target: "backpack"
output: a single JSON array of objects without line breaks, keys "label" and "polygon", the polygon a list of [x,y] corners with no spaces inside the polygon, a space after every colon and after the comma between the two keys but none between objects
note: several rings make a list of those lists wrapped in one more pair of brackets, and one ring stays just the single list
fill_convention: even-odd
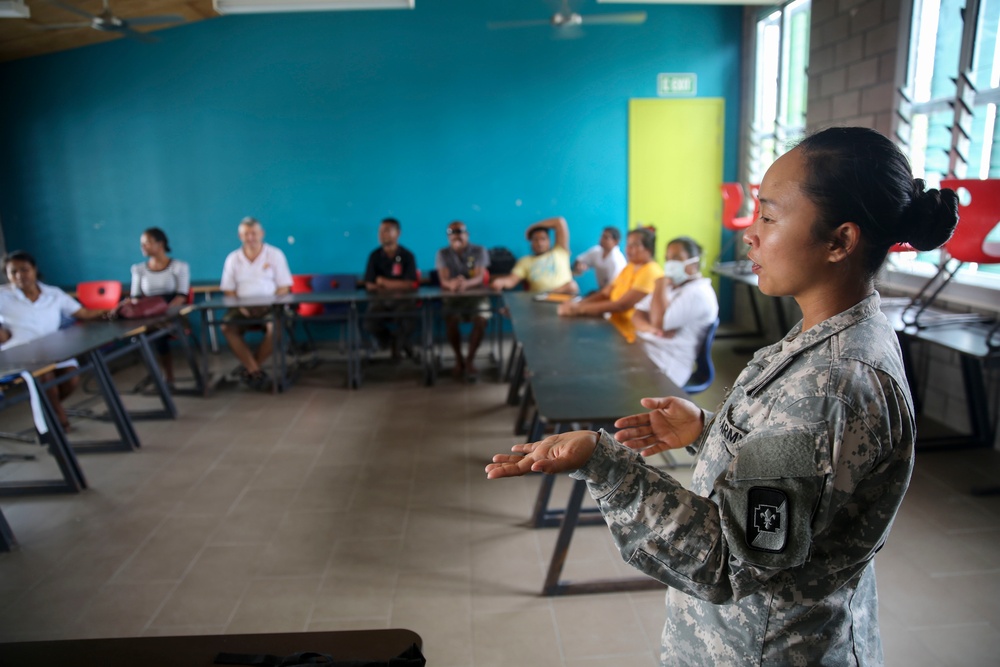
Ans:
[{"label": "backpack", "polygon": [[492,276],[496,276],[509,275],[516,263],[517,259],[509,249],[505,247],[494,247],[489,250],[490,265],[489,269]]}]

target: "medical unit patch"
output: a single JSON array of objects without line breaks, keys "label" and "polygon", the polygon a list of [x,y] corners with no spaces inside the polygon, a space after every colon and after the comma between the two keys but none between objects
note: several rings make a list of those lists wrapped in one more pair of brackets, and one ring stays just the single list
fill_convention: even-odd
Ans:
[{"label": "medical unit patch", "polygon": [[781,490],[765,487],[754,487],[749,490],[748,498],[746,526],[746,539],[748,546],[756,550],[780,554],[785,548],[787,543],[789,510],[787,495]]}]

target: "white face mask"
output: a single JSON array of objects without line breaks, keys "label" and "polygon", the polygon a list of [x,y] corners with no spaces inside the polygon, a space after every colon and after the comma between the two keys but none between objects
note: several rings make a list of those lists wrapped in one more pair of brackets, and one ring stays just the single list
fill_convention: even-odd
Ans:
[{"label": "white face mask", "polygon": [[664,264],[664,275],[672,282],[674,286],[678,286],[695,276],[687,273],[686,268],[689,264],[699,261],[699,257],[694,257],[687,260],[667,260]]}]

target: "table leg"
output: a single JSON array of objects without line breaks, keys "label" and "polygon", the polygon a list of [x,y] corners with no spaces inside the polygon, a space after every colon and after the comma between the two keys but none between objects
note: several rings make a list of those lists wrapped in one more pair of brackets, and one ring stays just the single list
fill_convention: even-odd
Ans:
[{"label": "table leg", "polygon": [[0,552],[7,552],[12,550],[17,547],[17,541],[15,536],[4,516],[1,509],[0,512]]},{"label": "table leg", "polygon": [[[160,419],[164,418],[177,419],[177,409],[151,348],[147,337],[144,333],[137,336],[137,340],[142,358],[147,369],[149,376],[154,384],[163,406],[162,410],[135,412],[129,414],[132,419]],[[164,333],[160,335],[168,335]]]},{"label": "table leg", "polygon": [[512,370],[510,374],[510,385],[507,398],[507,404],[513,406],[518,404],[518,397],[520,392],[521,386],[524,381],[525,361],[522,346],[518,346],[512,353]]},{"label": "table leg", "polygon": [[[176,319],[173,324],[175,335],[180,342],[184,355],[192,374],[195,384],[195,392],[203,395],[206,391],[206,379],[202,372],[200,361],[197,359],[181,319]],[[204,346],[199,342],[202,354],[205,354]],[[191,390],[185,389],[182,393],[193,393]]]},{"label": "table leg", "polygon": [[48,432],[39,436],[56,462],[62,475],[62,480],[41,480],[0,482],[0,494],[5,496],[62,492],[78,493],[87,487],[87,483],[74,452],[68,442],[64,430],[59,422],[54,410],[43,387],[32,378],[41,405],[43,417]]},{"label": "table leg", "polygon": [[110,418],[115,425],[120,437],[121,446],[109,448],[105,445],[96,444],[89,446],[83,443],[73,444],[76,449],[86,448],[92,451],[102,451],[128,449],[134,450],[140,448],[140,442],[127,411],[115,386],[110,372],[99,350],[94,350],[87,354],[108,408]]}]

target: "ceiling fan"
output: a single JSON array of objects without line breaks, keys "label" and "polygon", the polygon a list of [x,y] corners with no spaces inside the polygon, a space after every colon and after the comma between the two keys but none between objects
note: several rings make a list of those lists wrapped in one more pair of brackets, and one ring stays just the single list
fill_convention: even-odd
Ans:
[{"label": "ceiling fan", "polygon": [[549,19],[523,20],[491,22],[486,25],[490,29],[501,29],[531,27],[548,25],[561,30],[574,30],[582,26],[599,25],[638,25],[644,23],[648,14],[644,11],[623,12],[617,13],[580,14],[571,9],[569,0],[561,0],[561,6]]},{"label": "ceiling fan", "polygon": [[132,39],[143,42],[155,42],[157,38],[134,30],[132,26],[143,26],[186,22],[185,18],[178,15],[143,16],[127,20],[113,14],[109,6],[109,0],[103,0],[103,10],[98,14],[92,14],[77,7],[57,0],[47,0],[48,3],[64,10],[87,18],[89,20],[70,23],[50,24],[41,25],[39,28],[47,30],[89,27],[100,31],[120,34]]}]

